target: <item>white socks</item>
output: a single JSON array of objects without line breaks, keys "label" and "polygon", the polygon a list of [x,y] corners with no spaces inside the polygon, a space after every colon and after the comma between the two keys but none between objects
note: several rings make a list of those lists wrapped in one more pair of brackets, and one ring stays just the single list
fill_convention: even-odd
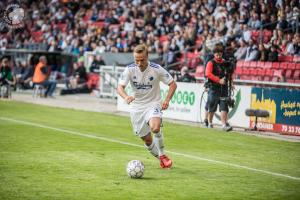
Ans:
[{"label": "white socks", "polygon": [[154,142],[151,142],[153,143],[149,146],[148,147],[145,143],[144,145],[147,149],[154,157],[158,158],[159,154],[158,150]]},{"label": "white socks", "polygon": [[164,155],[164,147],[163,138],[163,134],[161,130],[159,133],[154,134],[153,141],[153,142],[157,148],[158,152],[158,154],[159,156]]}]

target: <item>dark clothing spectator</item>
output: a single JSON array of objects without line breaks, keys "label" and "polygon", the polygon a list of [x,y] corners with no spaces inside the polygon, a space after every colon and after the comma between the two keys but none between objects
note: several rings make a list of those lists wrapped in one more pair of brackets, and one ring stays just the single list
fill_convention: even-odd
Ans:
[{"label": "dark clothing spectator", "polygon": [[9,60],[7,58],[3,58],[1,62],[0,71],[0,86],[5,85],[15,85],[16,80],[14,75],[13,74],[11,67],[9,65]]},{"label": "dark clothing spectator", "polygon": [[268,56],[269,52],[264,46],[265,45],[261,44],[259,45],[259,49],[258,60],[261,61],[266,61],[268,60]]},{"label": "dark clothing spectator", "polygon": [[89,69],[90,72],[95,73],[99,73],[100,69],[101,64],[102,65],[106,65],[106,64],[102,58],[100,57],[96,57],[96,58],[92,63]]},{"label": "dark clothing spectator", "polygon": [[257,61],[259,57],[259,52],[256,45],[252,45],[254,46],[249,46],[247,49],[245,60],[246,61]]},{"label": "dark clothing spectator", "polygon": [[271,50],[268,55],[268,61],[273,62],[278,62],[278,52],[275,46],[271,46]]},{"label": "dark clothing spectator", "polygon": [[178,79],[177,81],[180,82],[194,82],[192,83],[196,82],[196,81],[195,77],[191,76],[188,72],[188,68],[187,67],[183,67],[181,70],[181,75]]},{"label": "dark clothing spectator", "polygon": [[75,71],[75,77],[77,78],[77,82],[78,84],[82,84],[86,82],[87,80],[87,75],[85,67],[82,65],[78,67]]}]

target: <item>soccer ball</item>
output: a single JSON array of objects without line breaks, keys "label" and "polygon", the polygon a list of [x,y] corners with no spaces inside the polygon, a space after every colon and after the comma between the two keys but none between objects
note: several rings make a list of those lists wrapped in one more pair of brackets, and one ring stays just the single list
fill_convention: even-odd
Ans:
[{"label": "soccer ball", "polygon": [[126,170],[129,177],[134,178],[142,178],[144,173],[144,165],[141,161],[137,160],[134,160],[130,161],[127,165],[127,166]]}]

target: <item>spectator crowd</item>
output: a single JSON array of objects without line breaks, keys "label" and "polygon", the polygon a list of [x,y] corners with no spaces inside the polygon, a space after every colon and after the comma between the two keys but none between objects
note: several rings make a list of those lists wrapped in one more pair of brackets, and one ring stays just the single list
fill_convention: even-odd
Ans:
[{"label": "spectator crowd", "polygon": [[[230,54],[239,60],[254,61],[278,61],[278,55],[300,55],[299,14],[299,0],[258,0],[254,1],[246,0],[127,0],[44,0],[37,1],[31,0],[24,0],[21,5],[26,11],[23,28],[15,29],[9,29],[4,23],[0,24],[0,49],[4,50],[11,48],[25,48],[32,43],[45,44],[44,50],[51,52],[58,51],[74,54],[79,58],[83,56],[85,51],[91,51],[98,55],[104,52],[131,52],[137,44],[147,43],[149,53],[156,53],[160,55],[162,65],[167,65],[177,62],[182,56],[181,52],[187,49],[191,52],[198,52],[203,61],[206,53],[211,51],[215,43],[222,42]],[[11,1],[0,1],[0,6],[5,8]]]}]

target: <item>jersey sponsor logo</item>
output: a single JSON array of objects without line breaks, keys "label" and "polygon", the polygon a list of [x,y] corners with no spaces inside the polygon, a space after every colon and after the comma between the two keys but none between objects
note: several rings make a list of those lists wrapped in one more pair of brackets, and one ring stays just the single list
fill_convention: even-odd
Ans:
[{"label": "jersey sponsor logo", "polygon": [[148,84],[141,83],[135,82],[133,82],[133,84],[136,88],[137,89],[151,89],[152,87],[152,85]]}]

